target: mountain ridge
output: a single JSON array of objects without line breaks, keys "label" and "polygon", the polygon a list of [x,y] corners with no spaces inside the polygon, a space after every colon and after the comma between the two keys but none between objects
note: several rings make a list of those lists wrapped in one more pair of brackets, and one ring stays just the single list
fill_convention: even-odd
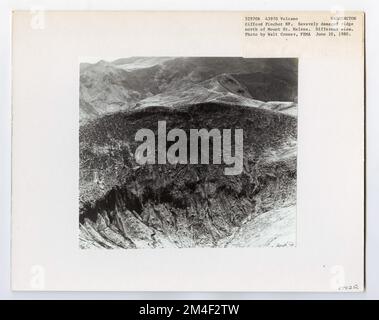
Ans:
[{"label": "mountain ridge", "polygon": [[[245,224],[266,212],[294,206],[296,185],[296,153],[297,119],[291,116],[268,110],[213,102],[182,106],[178,108],[152,107],[116,113],[105,116],[80,128],[80,213],[81,247],[126,248],[185,247],[246,246],[241,239],[246,237]],[[148,128],[156,132],[158,120],[167,121],[167,130],[180,127],[186,131],[190,128],[244,128],[244,170],[240,176],[226,176],[222,173],[223,165],[139,165],[135,162],[134,153],[137,144],[133,139],[138,128]],[[273,245],[291,245],[294,229],[291,236],[285,238],[287,244],[273,241]],[[281,212],[294,215],[293,209]]]},{"label": "mountain ridge", "polygon": [[[257,59],[231,58],[216,58],[190,57],[186,58],[152,57],[133,57],[109,62],[102,60],[94,64],[82,64],[80,70],[80,121],[84,123],[104,114],[151,105],[168,104],[178,105],[176,101],[183,100],[183,104],[209,101],[214,99],[225,102],[229,100],[235,104],[243,104],[255,106],[267,102],[267,99],[293,102],[293,110],[296,106],[297,96],[297,72],[295,59],[283,64],[281,59]],[[232,78],[237,86],[242,89],[242,93],[224,90],[220,91],[216,95],[201,85],[214,78],[222,76]],[[124,66],[129,63],[129,68]],[[145,67],[140,66],[144,63]]]}]

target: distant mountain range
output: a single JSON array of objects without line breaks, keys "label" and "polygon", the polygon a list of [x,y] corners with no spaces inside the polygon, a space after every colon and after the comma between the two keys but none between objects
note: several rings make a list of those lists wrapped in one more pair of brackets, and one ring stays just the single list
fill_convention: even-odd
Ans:
[{"label": "distant mountain range", "polygon": [[[173,107],[195,103],[212,102],[220,102],[275,110],[296,115],[297,103],[297,59],[253,59],[222,57],[218,58],[210,57],[190,57],[186,58],[164,57],[132,57],[109,62],[102,60],[94,64],[84,63],[80,64],[80,119],[82,123],[95,119],[100,116],[114,112],[154,106]],[[270,100],[275,102],[267,104]]]}]

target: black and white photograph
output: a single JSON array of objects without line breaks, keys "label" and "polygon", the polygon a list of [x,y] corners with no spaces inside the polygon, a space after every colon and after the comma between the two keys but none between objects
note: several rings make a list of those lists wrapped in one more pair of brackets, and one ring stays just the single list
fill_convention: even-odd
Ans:
[{"label": "black and white photograph", "polygon": [[181,9],[167,4],[159,10],[152,7],[118,9],[115,4],[106,10],[87,4],[61,10],[57,7],[12,10],[1,32],[8,29],[10,38],[8,80],[1,82],[9,86],[8,111],[0,121],[8,119],[9,137],[8,160],[8,220],[0,224],[0,236],[9,240],[8,252],[0,250],[0,260],[9,264],[3,280],[5,296],[27,298],[81,297],[150,300],[201,299],[196,303],[174,304],[143,302],[131,311],[131,318],[202,316],[238,316],[254,310],[236,302],[217,303],[200,300],[250,299],[367,298],[378,292],[373,281],[378,263],[373,240],[378,222],[369,202],[369,168],[379,162],[366,159],[367,146],[376,139],[367,139],[366,125],[374,118],[368,115],[368,102],[376,100],[366,98],[366,76],[376,77],[374,72],[366,72],[366,33],[371,19],[365,8],[343,6],[339,9],[279,5],[266,3],[241,9],[234,2],[232,7]]},{"label": "black and white photograph", "polygon": [[79,245],[80,249],[132,249],[159,248],[296,247],[297,136],[298,88],[298,58],[190,57],[127,57],[116,59],[89,59],[80,63],[79,104]]}]

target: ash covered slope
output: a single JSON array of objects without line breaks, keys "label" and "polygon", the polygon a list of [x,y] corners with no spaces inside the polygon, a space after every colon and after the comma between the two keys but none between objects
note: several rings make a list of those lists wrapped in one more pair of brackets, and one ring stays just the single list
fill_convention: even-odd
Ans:
[{"label": "ash covered slope", "polygon": [[[297,118],[288,115],[263,109],[218,103],[201,103],[172,109],[164,107],[146,108],[129,112],[120,112],[102,117],[80,127],[80,247],[85,248],[141,248],[174,247],[273,246],[294,245],[295,225],[288,222],[294,219],[296,199],[296,152]],[[139,128],[149,128],[157,132],[157,120],[167,120],[167,130],[173,128],[244,129],[244,167],[242,175],[226,176],[223,172],[223,165],[137,165],[134,159],[134,152],[137,146],[134,137]],[[278,230],[270,223],[276,219],[286,227]]]},{"label": "ash covered slope", "polygon": [[[156,105],[172,107],[194,103],[214,101],[250,106],[254,106],[270,100],[279,101],[289,101],[293,103],[291,109],[296,109],[297,93],[297,59],[248,59],[232,57],[191,57],[187,58],[153,57],[132,57],[111,62],[101,61],[95,64],[81,64],[80,75],[80,118],[82,123],[95,119],[104,114],[137,108]],[[266,105],[267,110],[271,105]]]},{"label": "ash covered slope", "polygon": [[118,67],[111,63],[105,61],[101,61],[95,64],[82,64],[80,72],[80,119],[82,123],[96,118],[104,114],[121,111],[122,110],[127,110],[134,106],[137,101],[160,92],[158,85],[154,80],[154,76],[159,68],[158,66],[140,69],[130,72]]}]

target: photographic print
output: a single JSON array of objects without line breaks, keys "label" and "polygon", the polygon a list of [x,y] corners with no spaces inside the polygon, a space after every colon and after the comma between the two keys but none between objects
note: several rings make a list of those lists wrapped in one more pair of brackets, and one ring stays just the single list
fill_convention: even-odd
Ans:
[{"label": "photographic print", "polygon": [[297,126],[298,58],[190,57],[128,57],[119,59],[94,59],[80,64],[79,133],[80,172],[79,191],[79,246],[83,249],[128,249],[161,248],[296,247]]},{"label": "photographic print", "polygon": [[361,292],[365,289],[365,36],[365,13],[356,11],[84,11],[45,11],[45,28],[31,28],[31,12],[15,10],[12,14],[12,190],[11,271],[12,289],[17,291],[236,292]]}]

